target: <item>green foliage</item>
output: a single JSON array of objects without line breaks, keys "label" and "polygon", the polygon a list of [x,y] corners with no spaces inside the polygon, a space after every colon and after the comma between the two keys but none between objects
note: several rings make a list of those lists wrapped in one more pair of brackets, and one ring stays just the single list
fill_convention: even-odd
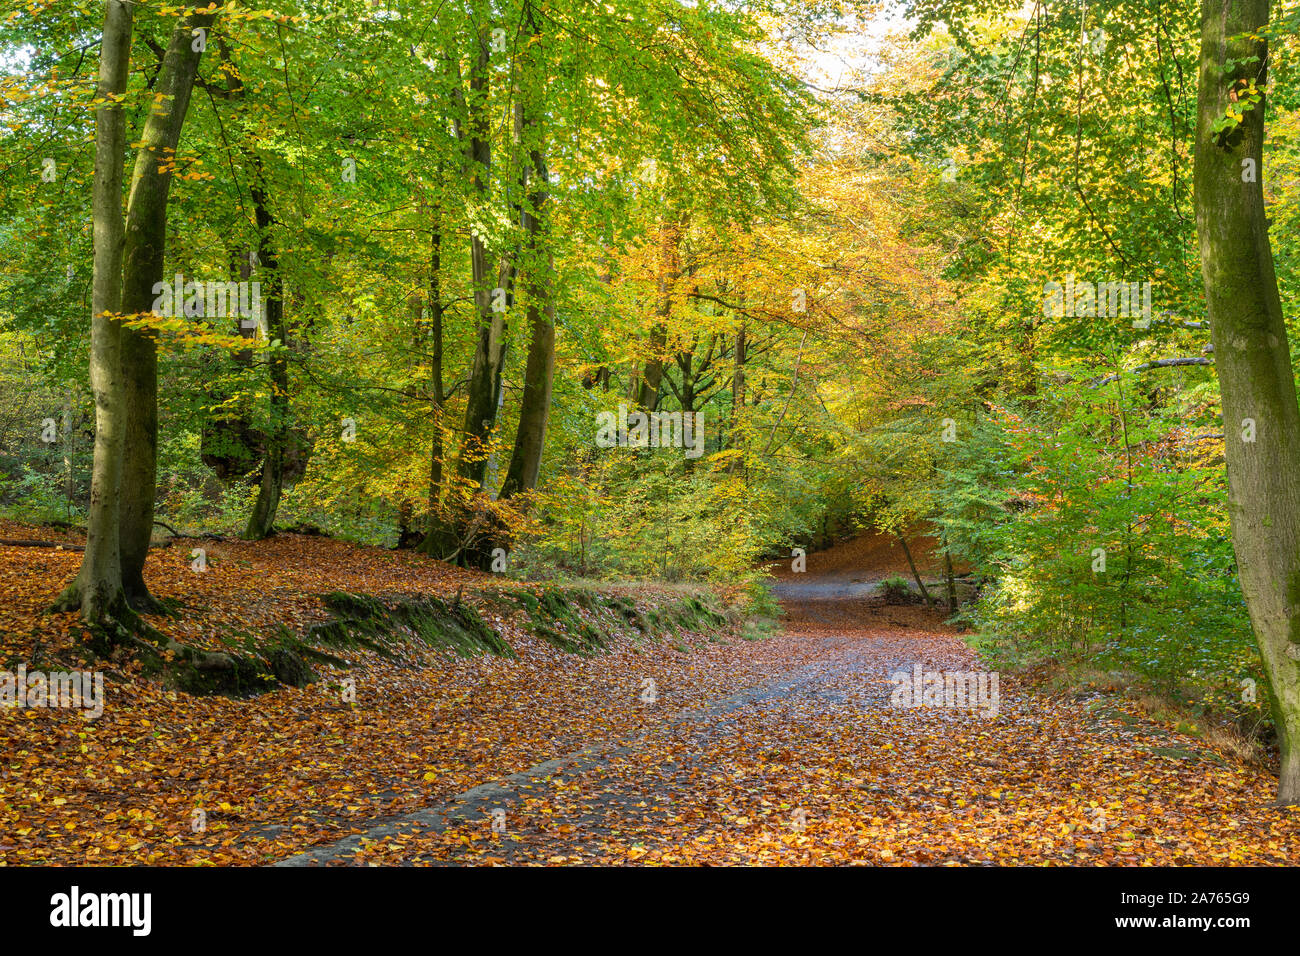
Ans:
[{"label": "green foliage", "polygon": [[885,578],[878,584],[877,589],[887,604],[906,604],[919,603],[922,599],[913,586],[905,577],[895,575]]},{"label": "green foliage", "polygon": [[[285,329],[256,335],[223,317],[159,323],[158,516],[185,529],[236,531],[245,525],[272,435],[286,434],[285,490],[276,521],[377,545],[407,544],[438,523],[508,545],[511,576],[703,580],[742,585],[752,610],[775,618],[760,562],[852,527],[934,535],[935,563],[948,556],[983,585],[970,619],[991,654],[1078,661],[1136,672],[1171,693],[1230,704],[1238,678],[1259,674],[1227,541],[1217,386],[1208,368],[1151,366],[1170,355],[1208,360],[1191,190],[1198,16],[1194,7],[1117,2],[1027,9],[975,0],[913,0],[919,41],[887,41],[852,95],[814,97],[785,39],[844,40],[857,5],[826,2],[552,4],[403,2],[397,14],[358,0],[290,0],[269,12],[230,8],[212,38],[175,161],[164,272],[209,280],[272,278],[284,289]],[[89,492],[88,301],[92,253],[88,222],[95,59],[82,11],[58,5],[13,20],[0,52],[5,108],[0,213],[0,506],[21,520],[78,520]],[[1284,302],[1300,296],[1300,104],[1294,10],[1275,22],[1268,92],[1271,235]],[[552,305],[557,352],[537,494],[496,501],[520,417],[531,319]],[[708,426],[702,451],[596,447],[596,415],[637,399],[652,367],[661,374],[652,410],[700,412]],[[615,615],[646,633],[713,621],[709,607],[654,614],[549,591],[511,596],[539,617],[539,635],[570,651],[599,644],[583,610]],[[463,435],[483,297],[510,276],[496,419],[481,450]],[[1153,321],[1044,307],[1048,282],[1151,282]],[[174,10],[140,6],[125,115],[133,143],[150,104],[154,48],[174,26]],[[368,620],[430,633],[451,612],[352,608],[331,625],[339,637],[367,635]],[[545,155],[553,201],[536,250],[524,243],[533,152]],[[1219,135],[1260,104],[1264,87],[1246,75]],[[55,448],[36,439],[43,420],[57,419],[68,443]],[[273,400],[271,368],[287,363],[287,405]],[[460,635],[437,638],[458,647],[485,643],[469,621]],[[506,46],[483,50],[489,24],[503,24]],[[916,598],[901,577],[881,586],[898,601]],[[488,463],[482,485],[461,475],[471,459]],[[50,157],[60,173],[44,183],[32,159]],[[277,273],[248,258],[253,249],[275,253]],[[554,297],[545,303],[525,279],[540,276]],[[516,130],[521,102],[545,105]]]},{"label": "green foliage", "polygon": [[767,541],[762,529],[762,502],[737,479],[728,477],[717,463],[704,462],[690,470],[680,451],[645,452],[608,449],[600,459],[549,485],[538,512],[541,534],[519,555],[524,569],[539,565],[563,568],[582,576],[732,581],[749,575]]},{"label": "green foliage", "polygon": [[[914,369],[896,361],[896,393],[875,426],[853,436],[845,452],[867,465],[861,499],[880,528],[932,528],[939,548],[981,582],[978,602],[964,613],[982,651],[1004,662],[1052,660],[1073,667],[1121,670],[1177,700],[1237,715],[1256,706],[1242,701],[1241,680],[1263,680],[1234,566],[1227,515],[1218,387],[1211,369],[1150,365],[1166,357],[1204,356],[1207,333],[1190,190],[1198,25],[1194,9],[1124,4],[1005,12],[963,0],[911,3],[922,27],[948,25],[907,49],[912,59],[877,84],[892,112],[898,151],[926,185],[906,229],[912,237],[942,243],[949,253],[945,273],[961,303],[960,316],[942,333],[910,348],[921,359]],[[1048,282],[1151,281],[1153,304],[1148,317],[1048,308]],[[1274,140],[1266,163],[1296,169],[1294,42],[1278,45],[1269,90]],[[1271,176],[1272,235],[1283,290],[1297,283],[1291,177]],[[1234,116],[1258,104],[1258,87],[1244,80]],[[937,437],[944,418],[956,426],[949,442]],[[945,158],[955,175],[941,176]]]},{"label": "green foliage", "polygon": [[1018,661],[1047,657],[1136,673],[1171,696],[1193,700],[1212,688],[1223,710],[1238,707],[1241,678],[1258,676],[1259,664],[1236,577],[1226,519],[1226,494],[1219,442],[1177,400],[1171,408],[1152,407],[1148,395],[1129,396],[1115,383],[1098,390],[1087,385],[1063,386],[1024,415],[996,407],[982,426],[986,432],[1002,431],[997,458],[958,459],[941,475],[935,524],[944,529],[955,558],[990,578],[972,618],[984,635],[982,647],[996,657]]},{"label": "green foliage", "polygon": [[41,524],[57,522],[74,522],[82,517],[83,513],[78,504],[69,500],[59,477],[28,470],[21,478],[11,479],[0,473],[0,513],[13,520]]}]

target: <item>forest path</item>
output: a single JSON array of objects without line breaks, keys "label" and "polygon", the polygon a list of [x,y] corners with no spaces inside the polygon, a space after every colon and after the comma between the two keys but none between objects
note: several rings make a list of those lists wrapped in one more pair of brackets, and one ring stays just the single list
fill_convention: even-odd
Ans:
[{"label": "forest path", "polygon": [[687,711],[675,711],[669,695],[646,706],[662,708],[664,720],[636,739],[604,742],[477,788],[441,804],[282,862],[289,865],[501,863],[788,864],[1136,863],[1285,862],[1300,851],[1295,817],[1265,805],[1271,781],[1257,769],[1234,765],[1202,744],[1124,711],[1109,697],[1049,699],[999,674],[997,707],[894,707],[892,673],[980,671],[973,652],[931,612],[858,598],[850,587],[897,572],[901,557],[879,539],[863,539],[809,558],[808,578],[787,572],[777,575],[788,633],[816,650],[811,662],[753,688]]}]

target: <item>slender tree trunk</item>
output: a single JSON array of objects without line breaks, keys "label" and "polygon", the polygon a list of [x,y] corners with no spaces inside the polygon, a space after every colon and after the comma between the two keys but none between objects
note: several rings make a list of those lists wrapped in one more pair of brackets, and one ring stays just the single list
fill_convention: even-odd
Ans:
[{"label": "slender tree trunk", "polygon": [[444,387],[443,368],[444,308],[442,298],[442,223],[440,209],[436,212],[432,231],[428,301],[429,315],[429,344],[431,351],[430,407],[433,429],[430,450],[430,476],[428,494],[428,515],[426,534],[418,549],[438,558],[449,554],[457,545],[443,509],[444,462],[445,456],[444,427],[446,393]]},{"label": "slender tree trunk", "polygon": [[[611,241],[610,228],[607,223],[597,255],[599,270],[597,281],[604,287],[607,297],[613,280],[613,273],[609,245]],[[582,382],[584,388],[589,390],[598,386],[606,393],[610,389],[610,367],[603,363],[596,366],[584,375]]]},{"label": "slender tree trunk", "polygon": [[256,161],[257,179],[251,190],[259,236],[259,258],[265,279],[262,295],[265,306],[267,340],[271,343],[269,363],[269,423],[265,433],[265,450],[258,494],[243,536],[250,540],[261,540],[272,534],[283,487],[284,460],[289,431],[289,398],[287,329],[284,315],[283,286],[274,240],[271,235],[274,219],[270,210],[260,163]]},{"label": "slender tree trunk", "polygon": [[739,435],[740,419],[745,399],[745,367],[747,360],[747,325],[742,321],[735,338],[735,352],[731,391],[732,395],[731,422],[729,441],[729,447],[739,447]]},{"label": "slender tree trunk", "polygon": [[[738,451],[742,449],[742,425],[746,388],[745,367],[747,360],[747,329],[743,319],[735,337],[735,350],[731,389],[731,400],[730,419],[726,440],[726,448]],[[726,465],[729,474],[742,474],[746,465],[743,455],[737,455]]]},{"label": "slender tree trunk", "polygon": [[[181,133],[201,55],[195,30],[210,30],[217,13],[195,13],[181,19],[172,36],[155,84],[154,97],[137,152],[127,211],[122,293],[123,310],[127,314],[149,313],[155,297],[154,285],[163,280],[167,205],[172,174],[171,166]],[[129,601],[139,608],[153,605],[143,578],[143,569],[152,535],[156,485],[157,411],[157,341],[150,330],[122,330],[122,358],[126,387],[127,416],[120,521],[123,588]]]},{"label": "slender tree trunk", "polygon": [[1195,204],[1209,319],[1223,406],[1230,520],[1241,585],[1271,690],[1270,701],[1282,751],[1278,803],[1300,804],[1300,412],[1268,234],[1262,186],[1261,154],[1264,131],[1264,101],[1246,109],[1240,125],[1224,137],[1211,129],[1234,99],[1239,110],[1250,105],[1239,93],[1248,78],[1263,86],[1267,42],[1234,38],[1255,33],[1269,20],[1268,0],[1203,0],[1197,128],[1195,151]]},{"label": "slender tree trunk", "polygon": [[126,139],[124,112],[119,98],[125,91],[128,78],[133,25],[132,5],[122,0],[107,0],[98,74],[93,185],[93,270],[90,377],[95,405],[95,435],[86,545],[80,572],[56,602],[56,607],[69,610],[79,608],[85,620],[93,625],[106,625],[123,602],[120,550],[119,508],[125,434],[125,400],[121,361],[121,322],[115,317],[120,311],[124,231],[122,193]]},{"label": "slender tree trunk", "polygon": [[900,532],[896,535],[902,546],[906,558],[912,573],[919,592],[928,606],[932,606],[934,602],[925,586],[914,561],[905,537]]},{"label": "slender tree trunk", "polygon": [[945,543],[944,551],[945,571],[949,615],[956,614],[957,610],[957,599],[951,554]]},{"label": "slender tree trunk", "polygon": [[65,502],[65,520],[71,521],[72,504],[75,494],[75,431],[73,427],[76,391],[70,387],[65,394],[62,434]]}]

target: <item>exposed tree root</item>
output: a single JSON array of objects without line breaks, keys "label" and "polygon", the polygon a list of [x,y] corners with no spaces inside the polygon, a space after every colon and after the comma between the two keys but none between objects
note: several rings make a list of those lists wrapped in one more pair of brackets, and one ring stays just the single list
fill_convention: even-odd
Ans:
[{"label": "exposed tree root", "polygon": [[[209,651],[176,641],[144,620],[124,595],[119,593],[88,615],[86,622],[90,647],[99,658],[107,660],[124,649],[142,661],[146,673],[160,673],[172,687],[197,695],[248,696],[266,691],[279,684],[305,685],[315,679],[315,675],[296,648],[283,646],[271,654],[269,661],[222,652]],[[52,611],[75,611],[83,609],[80,583],[74,581],[53,604]],[[174,608],[150,597],[149,605],[169,614]]]}]

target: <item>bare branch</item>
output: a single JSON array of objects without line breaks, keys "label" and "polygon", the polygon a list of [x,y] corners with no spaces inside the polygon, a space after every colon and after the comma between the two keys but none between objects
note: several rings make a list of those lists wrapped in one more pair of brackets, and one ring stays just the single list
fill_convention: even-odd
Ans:
[{"label": "bare branch", "polygon": [[1138,366],[1123,373],[1116,373],[1088,383],[1096,387],[1103,386],[1117,381],[1122,374],[1137,374],[1154,369],[1161,368],[1189,366],[1208,366],[1213,364],[1210,359],[1202,357],[1180,357],[1150,361]]}]

